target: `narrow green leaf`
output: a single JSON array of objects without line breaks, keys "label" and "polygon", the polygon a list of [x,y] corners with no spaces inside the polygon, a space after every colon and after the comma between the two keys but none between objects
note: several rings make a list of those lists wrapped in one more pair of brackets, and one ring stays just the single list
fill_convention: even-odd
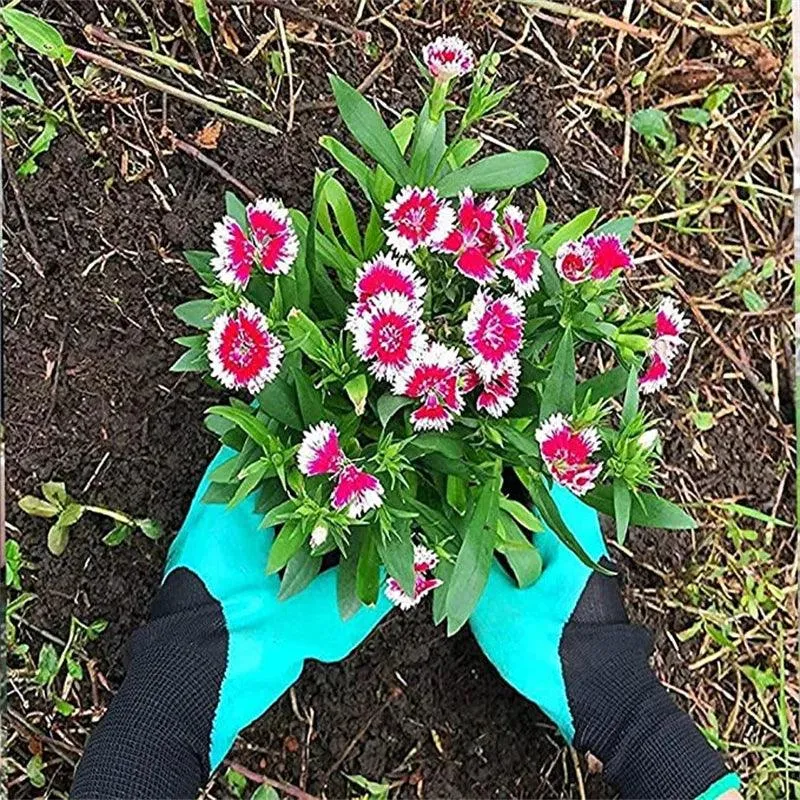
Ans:
[{"label": "narrow green leaf", "polygon": [[554,412],[559,411],[569,415],[572,411],[575,399],[576,377],[573,340],[571,329],[567,328],[564,332],[555,354],[554,360],[549,374],[544,384],[539,416],[540,423],[548,419]]},{"label": "narrow green leaf", "polygon": [[196,299],[184,303],[177,306],[173,312],[178,319],[191,326],[207,330],[211,328],[213,321],[213,301],[209,299]]},{"label": "narrow green leaf", "polygon": [[631,422],[638,412],[639,404],[639,397],[638,374],[636,370],[631,368],[628,376],[625,395],[621,415],[621,423],[624,426]]},{"label": "narrow green leaf", "polygon": [[262,447],[266,448],[273,438],[266,426],[251,413],[241,408],[230,406],[212,406],[206,410],[205,414],[213,414],[234,423],[240,428],[255,442]]},{"label": "narrow green leaf", "polygon": [[349,380],[344,387],[345,392],[353,404],[356,415],[360,416],[364,414],[368,392],[368,385],[367,376],[363,373],[357,375]]},{"label": "narrow green leaf", "polygon": [[323,403],[322,394],[302,369],[294,368],[292,372],[300,410],[305,427],[315,424],[323,420],[327,415]]},{"label": "narrow green leaf", "polygon": [[412,542],[410,525],[404,525],[389,537],[383,536],[378,538],[378,553],[389,574],[396,579],[407,594],[413,596],[415,583],[414,558],[414,547]]},{"label": "narrow green leaf", "polygon": [[433,591],[433,614],[434,624],[439,625],[446,616],[446,607],[447,595],[449,591],[454,565],[452,562],[442,559],[437,565],[434,571],[435,577],[442,581],[442,584]]},{"label": "narrow green leaf", "polygon": [[617,236],[624,242],[628,240],[635,226],[636,220],[633,216],[628,215],[608,221],[595,229],[595,234],[613,234]]},{"label": "narrow green leaf", "polygon": [[467,484],[464,478],[454,475],[448,475],[446,478],[446,497],[448,505],[453,509],[461,516],[465,515],[467,508]]},{"label": "narrow green leaf", "polygon": [[543,247],[544,252],[552,258],[554,256],[561,245],[569,241],[577,240],[590,229],[599,212],[600,208],[591,208],[579,214],[574,218],[556,230],[545,243]]},{"label": "narrow green leaf", "polygon": [[63,38],[57,29],[47,22],[32,14],[24,12],[16,8],[6,7],[0,9],[0,17],[24,43],[40,54],[52,59],[59,60],[68,65],[74,56],[74,50],[66,44]]},{"label": "narrow green leaf", "polygon": [[[645,527],[680,530],[693,529],[697,527],[696,521],[677,505],[665,499],[653,494],[638,493],[635,497],[631,507],[630,524]],[[584,502],[610,517],[614,517],[613,489],[609,486],[597,486],[583,497]]]},{"label": "narrow green leaf", "polygon": [[288,427],[297,430],[303,430],[303,423],[295,392],[279,375],[275,380],[265,386],[257,396],[259,407],[264,413]]},{"label": "narrow green leaf", "polygon": [[515,520],[506,512],[500,511],[498,519],[498,532],[502,538],[495,548],[504,555],[505,555],[517,581],[519,588],[523,589],[533,584],[541,575],[543,564],[541,556],[536,548],[520,529]]},{"label": "narrow green leaf", "polygon": [[183,256],[195,272],[205,285],[214,285],[217,281],[216,275],[210,265],[215,254],[207,251],[184,251]]},{"label": "narrow green leaf", "polygon": [[332,136],[324,135],[319,140],[321,146],[330,153],[333,157],[357,183],[367,199],[374,204],[373,196],[371,191],[372,171],[363,161],[344,145]]},{"label": "narrow green leaf", "polygon": [[448,635],[452,635],[464,625],[475,607],[486,584],[491,566],[492,556],[495,542],[500,484],[500,476],[494,476],[483,485],[473,509],[472,515],[465,522],[463,541],[457,557],[451,580],[446,602],[446,611],[448,622]]},{"label": "narrow green leaf", "polygon": [[350,618],[361,608],[361,602],[356,591],[356,576],[361,546],[361,540],[364,534],[362,528],[356,528],[351,531],[350,542],[348,552],[342,555],[337,571],[337,602],[340,616],[344,621]]},{"label": "narrow green leaf", "polygon": [[32,495],[25,495],[18,502],[20,509],[28,515],[33,516],[47,518],[56,516],[59,512],[59,507],[47,501]]},{"label": "narrow green leaf", "polygon": [[617,541],[622,545],[625,541],[630,521],[631,513],[631,494],[630,490],[623,480],[619,478],[615,478],[613,482],[613,493],[614,515],[616,526],[616,535]]},{"label": "narrow green leaf", "polygon": [[207,4],[207,0],[192,0],[192,4],[195,20],[203,32],[210,37],[212,34],[212,24]]},{"label": "narrow green leaf", "polygon": [[283,568],[301,547],[306,539],[306,533],[301,521],[293,518],[284,523],[270,550],[267,565],[267,574],[273,574]]},{"label": "narrow green leaf", "polygon": [[355,210],[342,184],[332,176],[326,185],[325,196],[327,201],[334,214],[339,229],[347,245],[355,256],[360,259],[364,258],[362,242]]},{"label": "narrow green leaf", "polygon": [[409,170],[393,136],[378,112],[359,92],[345,81],[334,75],[329,76],[338,109],[346,126],[365,151],[375,159],[392,177],[399,184],[409,183]]},{"label": "narrow green leaf", "polygon": [[300,592],[308,586],[319,573],[323,559],[318,556],[312,556],[307,549],[301,548],[288,562],[279,588],[278,599],[284,600]]},{"label": "narrow green leaf", "polygon": [[521,186],[531,182],[545,171],[548,165],[548,157],[537,151],[517,151],[490,156],[472,164],[456,170],[441,178],[437,183],[437,188],[442,196],[449,197],[454,196],[469,186],[477,193],[504,190]]},{"label": "narrow green leaf", "polygon": [[540,519],[529,509],[520,502],[501,496],[499,502],[500,509],[508,514],[521,526],[533,532],[542,532],[544,527]]},{"label": "narrow green leaf", "polygon": [[593,401],[617,396],[625,391],[630,371],[622,365],[617,367],[595,376],[577,385],[575,398],[576,404],[580,406],[589,395]]},{"label": "narrow green leaf", "polygon": [[615,574],[595,562],[585,551],[578,540],[565,524],[558,509],[541,477],[538,477],[528,482],[527,487],[533,501],[541,515],[543,520],[558,537],[564,545],[574,553],[583,564],[605,575],[611,575]]},{"label": "narrow green leaf", "polygon": [[234,218],[245,231],[249,229],[245,204],[231,191],[226,191],[225,196],[226,214]]},{"label": "narrow green leaf", "polygon": [[414,402],[412,398],[404,397],[387,393],[379,398],[377,402],[377,414],[383,428],[385,428],[388,423],[397,412],[404,407]]},{"label": "narrow green leaf", "polygon": [[361,602],[371,607],[377,602],[379,587],[379,562],[377,544],[378,534],[374,529],[368,528],[364,533],[361,545],[356,573],[356,593]]},{"label": "narrow green leaf", "polygon": [[186,350],[172,365],[169,371],[176,372],[204,372],[208,371],[209,367],[207,352],[203,349],[193,349]]}]

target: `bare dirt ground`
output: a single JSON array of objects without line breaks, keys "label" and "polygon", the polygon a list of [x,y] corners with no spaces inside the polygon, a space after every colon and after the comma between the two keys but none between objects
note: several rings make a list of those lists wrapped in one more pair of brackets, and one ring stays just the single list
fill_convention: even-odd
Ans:
[{"label": "bare dirt ground", "polygon": [[[226,190],[241,184],[307,211],[315,169],[329,167],[317,138],[339,130],[325,76],[331,70],[360,85],[389,118],[419,99],[412,53],[440,32],[458,32],[482,52],[496,42],[503,78],[518,82],[510,107],[515,116],[483,132],[488,148],[535,147],[549,154],[552,168],[536,183],[554,218],[564,220],[589,206],[637,214],[634,245],[639,265],[630,285],[632,303],[672,292],[693,317],[691,346],[675,390],[656,399],[666,441],[664,485],[702,520],[696,533],[633,531],[627,548],[618,550],[630,615],[654,631],[658,674],[745,778],[749,797],[788,798],[798,795],[797,677],[792,662],[797,646],[794,480],[790,100],[787,3],[756,7],[733,0],[706,8],[679,2],[485,3],[211,1],[213,39],[194,24],[191,5],[173,0],[48,0],[20,4],[54,23],[68,42],[90,52],[63,68],[19,49],[49,108],[60,116],[58,134],[32,176],[15,175],[45,115],[7,91],[4,100],[5,365],[10,536],[21,548],[20,588],[10,587],[6,772],[11,797],[64,796],[85,740],[123,678],[126,639],[147,615],[171,536],[177,529],[215,442],[202,427],[203,410],[218,398],[200,380],[167,372],[180,351],[171,338],[185,333],[170,309],[197,291],[181,250],[206,247]],[[344,664],[308,665],[297,686],[239,738],[228,764],[209,782],[208,797],[249,796],[259,775],[315,795],[342,797],[357,794],[343,772],[388,783],[393,797],[613,797],[588,764],[565,748],[552,725],[499,679],[466,629],[450,640],[424,609],[392,616]],[[156,518],[168,532],[158,543],[139,536],[114,549],[100,541],[110,527],[86,515],[60,558],[47,552],[45,522],[24,516],[13,502],[45,480],[63,480],[79,500]],[[212,113],[197,102],[207,98],[278,127],[278,136]],[[189,102],[118,72],[121,65],[191,93]],[[646,138],[630,123],[639,110],[654,109],[664,126]],[[42,682],[42,648],[49,645],[60,658],[56,677]],[[100,636],[90,637],[70,620],[109,622]],[[100,69],[92,53],[112,60]]]}]

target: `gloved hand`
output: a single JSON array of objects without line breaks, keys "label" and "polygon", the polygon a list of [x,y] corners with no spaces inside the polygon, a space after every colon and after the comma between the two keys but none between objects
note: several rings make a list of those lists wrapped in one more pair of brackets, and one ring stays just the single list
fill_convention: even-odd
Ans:
[{"label": "gloved hand", "polygon": [[305,590],[285,600],[278,600],[279,577],[264,574],[273,533],[259,528],[262,517],[255,513],[254,494],[232,509],[200,501],[209,485],[208,474],[236,453],[224,448],[212,461],[196,493],[183,526],[170,549],[164,579],[153,606],[151,622],[132,636],[130,664],[124,682],[105,716],[91,736],[71,789],[73,798],[192,798],[225,756],[239,731],[269,708],[299,678],[305,658],[331,662],[344,658],[366,637],[391,607],[382,595],[375,608],[362,608],[349,621],[340,620],[336,596],[336,569],[321,574]]},{"label": "gloved hand", "polygon": [[[739,785],[738,777],[731,773],[684,712],[675,705],[648,665],[652,644],[650,634],[628,622],[616,578],[604,576],[583,565],[549,529],[535,537],[545,565],[539,581],[520,591],[500,566],[495,564],[485,591],[469,623],[483,651],[505,679],[524,696],[538,705],[557,725],[565,739],[579,750],[591,752],[604,763],[604,776],[628,798],[716,798]],[[596,512],[565,489],[555,484],[551,493],[565,522],[594,561],[608,558]]]}]

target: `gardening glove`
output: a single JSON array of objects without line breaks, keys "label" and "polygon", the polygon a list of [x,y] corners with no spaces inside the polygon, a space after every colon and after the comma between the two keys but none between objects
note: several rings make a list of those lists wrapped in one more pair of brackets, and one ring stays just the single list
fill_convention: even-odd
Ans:
[{"label": "gardening glove", "polygon": [[[716,798],[740,784],[736,775],[729,773],[717,752],[713,750],[689,718],[675,704],[648,665],[653,640],[645,630],[628,622],[617,581],[585,566],[549,529],[535,537],[545,566],[540,578],[531,586],[521,590],[496,563],[470,625],[482,649],[508,683],[545,712],[555,722],[565,739],[578,750],[589,751],[603,761],[605,777],[619,788],[624,798]],[[596,512],[565,489],[555,484],[551,493],[564,520],[591,558],[611,567]]]},{"label": "gardening glove", "polygon": [[239,731],[266,711],[299,677],[306,658],[330,663],[344,658],[370,633],[391,606],[383,597],[375,607],[362,609],[346,622],[339,617],[336,592],[337,569],[325,571],[299,594],[278,601],[279,577],[264,574],[272,534],[259,528],[262,516],[256,513],[254,494],[233,508],[201,502],[213,470],[236,453],[224,448],[212,461],[196,493],[184,523],[170,549],[163,581],[154,603],[150,622],[132,635],[130,667],[119,691],[89,741],[72,785],[73,798],[194,798],[230,748]]}]

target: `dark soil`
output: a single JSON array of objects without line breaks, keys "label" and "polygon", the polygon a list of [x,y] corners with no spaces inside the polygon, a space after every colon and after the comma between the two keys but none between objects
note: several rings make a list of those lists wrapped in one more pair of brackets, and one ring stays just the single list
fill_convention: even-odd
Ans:
[{"label": "dark soil", "polygon": [[[127,181],[119,169],[126,140],[152,150],[135,118],[110,106],[83,104],[82,124],[91,131],[107,125],[96,152],[65,127],[37,174],[20,185],[36,242],[27,240],[14,197],[6,191],[6,221],[14,234],[6,249],[6,416],[8,432],[10,515],[20,530],[23,553],[34,566],[24,579],[38,597],[25,614],[34,626],[64,637],[72,614],[87,622],[103,616],[111,625],[89,651],[114,688],[123,679],[126,639],[146,617],[172,533],[177,530],[216,441],[202,427],[203,409],[220,398],[199,380],[167,372],[180,350],[171,340],[185,331],[170,310],[197,291],[196,278],[180,257],[182,249],[207,248],[212,224],[221,215],[225,183],[214,173],[181,153],[163,153],[167,179],[155,159],[145,158],[148,179]],[[339,797],[350,793],[341,772],[411,779],[403,795],[429,797],[573,797],[575,769],[552,724],[498,677],[467,629],[449,640],[423,607],[410,614],[392,614],[357,652],[336,665],[309,664],[296,687],[297,703],[315,714],[306,774],[308,791]],[[539,147],[550,154],[554,165],[538,186],[558,219],[594,204],[611,210],[622,188],[583,169],[588,151],[562,142],[560,119],[554,113],[570,89],[550,89],[559,79],[548,67],[525,60],[507,60],[502,75],[521,81],[512,104],[523,124],[501,134],[514,145]],[[317,143],[320,134],[340,130],[332,112],[299,113],[292,133],[272,138],[248,128],[226,124],[217,150],[209,154],[250,187],[307,210],[315,166],[327,163]],[[100,542],[107,527],[81,520],[64,555],[56,559],[45,550],[45,525],[17,514],[12,501],[50,478],[63,480],[79,498],[159,519],[170,534],[157,544],[138,536],[117,550]],[[703,494],[744,496],[755,507],[771,502],[777,479],[770,468],[780,447],[761,426],[744,432],[734,420],[707,436],[719,467],[700,476],[686,463]],[[260,772],[299,783],[306,724],[297,719],[287,695],[243,736],[232,757]],[[642,560],[668,571],[686,561],[692,545],[688,534],[634,532],[631,545]],[[661,673],[678,686],[685,680],[681,656],[664,638],[683,623],[633,606],[630,615],[654,629]],[[373,94],[394,109],[416,99],[411,58],[404,54],[377,84]],[[296,55],[295,70],[307,81],[304,102],[329,99],[316,49],[302,48]],[[166,119],[171,130],[188,139],[210,119],[195,108],[169,101]],[[333,50],[336,70],[356,83],[375,65],[352,47]],[[160,99],[128,86],[156,137],[160,126]],[[692,440],[676,436],[667,461],[678,464],[687,459]],[[248,84],[248,71],[225,53],[226,75]],[[565,32],[544,26],[565,60],[571,59]],[[403,31],[408,46],[417,49],[428,33],[410,26]],[[626,567],[641,587],[658,580],[644,568]],[[707,351],[697,353],[689,380],[702,374]],[[483,50],[489,35],[464,25],[469,36]],[[590,796],[609,795],[596,776],[586,786]],[[392,47],[392,35],[378,27],[381,53]],[[369,727],[341,764],[338,760],[369,720]],[[66,790],[72,777],[61,770],[54,787]],[[39,724],[54,734],[61,722],[51,716]],[[591,167],[615,175],[595,152]],[[80,688],[85,708],[92,706],[86,681]],[[94,5],[74,5],[91,22]],[[150,183],[158,185],[170,209],[159,203]],[[42,272],[23,254],[20,244],[33,255]],[[663,409],[677,418],[683,409]]]}]

